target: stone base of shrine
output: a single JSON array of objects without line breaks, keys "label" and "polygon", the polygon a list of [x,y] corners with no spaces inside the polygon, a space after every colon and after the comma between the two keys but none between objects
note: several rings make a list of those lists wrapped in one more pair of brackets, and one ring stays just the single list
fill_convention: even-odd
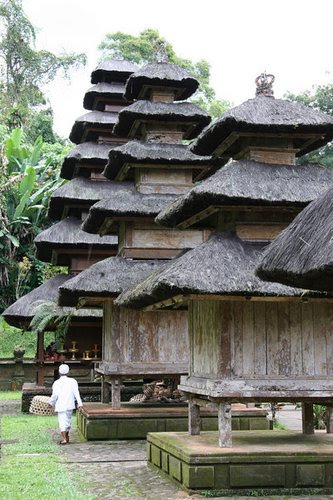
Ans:
[{"label": "stone base of shrine", "polygon": [[[109,404],[97,403],[85,403],[82,411],[77,414],[78,428],[86,440],[131,439],[145,439],[148,432],[164,432],[187,431],[188,425],[187,405],[177,406],[157,404],[135,404],[131,403],[123,404],[120,410],[113,410]],[[269,430],[271,423],[267,418],[267,411],[256,408],[248,408],[244,405],[239,404],[233,405],[232,428],[239,430]],[[202,430],[217,430],[217,415],[213,412],[202,410]]]},{"label": "stone base of shrine", "polygon": [[233,448],[219,448],[217,432],[203,432],[196,437],[183,432],[151,433],[147,435],[147,458],[149,463],[190,492],[201,492],[209,490],[217,496],[241,495],[252,491],[251,495],[299,494],[304,493],[308,494],[332,492],[333,482],[333,434],[328,434],[324,431],[318,431],[313,436],[287,431],[255,431],[243,432],[235,431],[233,435]]}]

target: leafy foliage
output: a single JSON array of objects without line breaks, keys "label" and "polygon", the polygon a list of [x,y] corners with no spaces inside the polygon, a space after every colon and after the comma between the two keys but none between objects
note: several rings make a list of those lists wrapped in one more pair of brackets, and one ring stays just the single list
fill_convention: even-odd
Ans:
[{"label": "leafy foliage", "polygon": [[[20,329],[8,325],[4,319],[0,316],[0,358],[12,358],[14,349],[19,345],[25,350],[25,358],[34,358],[36,354],[36,333],[29,331],[23,331]],[[55,336],[54,332],[46,332],[44,336],[44,345],[47,346],[51,342],[55,340]]]},{"label": "leafy foliage", "polygon": [[46,145],[39,136],[33,145],[26,143],[21,129],[15,129],[9,136],[5,137],[1,148],[0,169],[0,281],[2,292],[0,299],[0,309],[4,308],[18,298],[43,282],[44,264],[36,259],[33,244],[34,238],[46,226],[46,220],[48,201],[53,191],[63,183],[59,176],[61,163],[68,149],[60,144]]},{"label": "leafy foliage", "polygon": [[102,52],[102,59],[124,59],[142,65],[154,61],[154,48],[157,41],[161,40],[165,42],[167,55],[170,62],[178,65],[186,70],[199,80],[200,86],[192,101],[205,110],[213,117],[218,117],[232,105],[227,101],[216,99],[215,92],[209,83],[210,77],[210,64],[205,60],[201,60],[195,63],[188,59],[181,58],[176,54],[172,45],[161,37],[159,31],[150,28],[143,31],[137,36],[120,32],[110,33],[106,34],[104,39],[98,47]]},{"label": "leafy foliage", "polygon": [[70,312],[62,314],[60,314],[56,303],[51,301],[40,303],[32,320],[30,324],[30,329],[36,333],[44,332],[52,328],[54,330],[55,340],[57,342],[63,342],[65,339],[71,323],[72,315]]},{"label": "leafy foliage", "polygon": [[34,27],[25,14],[22,7],[22,0],[2,0],[0,4],[0,99],[3,120],[11,128],[26,125],[34,111],[39,107],[46,104],[43,87],[54,79],[58,72],[62,71],[64,75],[68,76],[70,70],[77,68],[86,63],[86,56],[82,54],[66,54],[56,55],[47,50],[35,50],[36,32]]},{"label": "leafy foliage", "polygon": [[[285,98],[301,103],[332,116],[333,114],[333,84],[326,85],[322,85],[314,86],[311,90],[307,90],[300,94],[286,93]],[[313,152],[307,154],[301,157],[300,162],[302,164],[310,162],[322,164],[326,166],[333,167],[333,141],[323,147]]]}]

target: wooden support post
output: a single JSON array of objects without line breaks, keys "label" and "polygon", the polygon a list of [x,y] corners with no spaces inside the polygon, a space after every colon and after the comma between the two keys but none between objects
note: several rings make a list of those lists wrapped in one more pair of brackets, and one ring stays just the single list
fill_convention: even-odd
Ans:
[{"label": "wooden support post", "polygon": [[44,386],[44,332],[42,331],[43,332],[38,332],[37,345],[37,366],[36,381],[36,385],[39,386]]},{"label": "wooden support post", "polygon": [[326,409],[326,427],[327,433],[333,433],[333,406],[327,406]]},{"label": "wooden support post", "polygon": [[121,405],[121,379],[117,378],[112,378],[111,381],[112,404],[112,408],[115,409],[120,409]]},{"label": "wooden support post", "polygon": [[192,435],[200,435],[201,426],[200,407],[199,405],[194,403],[192,397],[190,397],[188,403],[188,416],[189,434]]},{"label": "wooden support post", "polygon": [[302,403],[302,430],[303,434],[314,434],[314,428],[313,409],[313,404],[311,403]]},{"label": "wooden support post", "polygon": [[231,404],[227,403],[218,403],[218,422],[219,442],[219,446],[223,448],[232,448],[232,439],[231,416]]},{"label": "wooden support post", "polygon": [[110,384],[106,377],[104,376],[102,376],[101,389],[101,402],[106,404],[110,403],[111,394],[110,393]]}]

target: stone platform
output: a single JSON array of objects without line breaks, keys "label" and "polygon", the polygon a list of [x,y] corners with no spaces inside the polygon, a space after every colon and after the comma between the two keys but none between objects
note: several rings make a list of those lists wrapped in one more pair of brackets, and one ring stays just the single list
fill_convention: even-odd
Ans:
[{"label": "stone platform", "polygon": [[249,491],[268,494],[295,494],[333,491],[333,435],[321,430],[314,435],[304,435],[298,432],[282,431],[255,431],[243,432],[235,431],[233,435],[233,448],[219,448],[217,432],[203,432],[198,436],[190,436],[185,432],[163,433],[150,433],[147,437],[147,454],[148,462],[189,491],[199,492],[216,489],[216,494],[239,495]]},{"label": "stone platform", "polygon": [[[178,406],[155,404],[137,404],[125,403],[120,410],[113,410],[110,405],[101,403],[84,403],[83,411],[78,414],[78,429],[87,440],[128,439],[145,439],[148,432],[161,432],[188,431],[187,405]],[[270,422],[267,418],[267,411],[255,408],[248,408],[244,405],[233,405],[232,428],[236,430],[269,430]],[[217,415],[213,412],[202,410],[202,430],[217,430]]]}]

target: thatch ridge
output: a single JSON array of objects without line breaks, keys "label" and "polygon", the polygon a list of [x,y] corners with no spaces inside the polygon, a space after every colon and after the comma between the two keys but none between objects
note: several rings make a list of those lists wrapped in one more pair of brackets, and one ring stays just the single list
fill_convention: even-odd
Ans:
[{"label": "thatch ridge", "polygon": [[[69,138],[73,143],[78,144],[82,141],[83,135],[87,127],[93,127],[102,130],[106,129],[110,132],[112,131],[117,120],[118,116],[118,112],[94,111],[89,111],[89,112],[77,118],[74,124],[70,133]],[[89,135],[85,140],[92,140],[97,137],[95,132]]]},{"label": "thatch ridge", "polygon": [[84,231],[95,233],[98,232],[105,219],[115,217],[155,217],[160,211],[171,203],[175,199],[176,195],[170,194],[143,194],[137,191],[134,189],[126,189],[116,192],[110,197],[102,200],[96,203],[90,208],[89,213],[82,226]]},{"label": "thatch ridge", "polygon": [[[75,173],[76,168],[80,163],[91,164],[94,168],[99,167],[102,172],[108,160],[108,157],[110,150],[114,145],[103,143],[97,143],[89,141],[90,142],[84,142],[74,147],[66,156],[62,165],[60,176],[65,179],[71,180]],[[87,168],[86,176],[91,175]]]},{"label": "thatch ridge", "polygon": [[260,96],[253,99],[250,99],[226,112],[219,119],[209,126],[200,134],[192,145],[192,151],[198,154],[213,154],[214,150],[218,147],[229,134],[234,131],[248,131],[253,132],[257,131],[276,132],[312,132],[323,133],[324,139],[319,139],[305,150],[302,150],[301,154],[311,151],[325,144],[333,138],[333,117],[297,102],[269,97]]},{"label": "thatch ridge", "polygon": [[80,298],[85,297],[108,297],[113,298],[119,295],[123,291],[145,279],[151,273],[165,264],[165,261],[147,260],[136,260],[126,259],[119,257],[110,257],[91,266],[67,282],[59,288],[59,305],[76,306]]},{"label": "thatch ridge", "polygon": [[151,120],[165,122],[183,122],[196,124],[190,132],[187,139],[193,139],[211,120],[210,116],[204,111],[194,104],[187,102],[176,102],[170,103],[158,102],[154,102],[143,100],[139,100],[134,103],[122,109],[119,113],[117,122],[114,128],[114,134],[121,136],[127,136],[133,124],[137,120]]},{"label": "thatch ridge", "polygon": [[177,65],[165,62],[157,62],[155,63],[150,63],[142,67],[129,77],[126,84],[125,97],[130,100],[133,99],[138,99],[140,92],[144,86],[177,88],[178,92],[174,99],[180,100],[184,100],[188,98],[196,91],[199,86],[199,81],[184,69]]},{"label": "thatch ridge", "polygon": [[138,308],[145,307],[161,301],[170,299],[175,296],[191,294],[198,295],[207,295],[207,301],[210,295],[257,296],[299,296],[305,291],[276,284],[268,283],[260,280],[255,274],[255,270],[261,257],[264,245],[244,242],[233,233],[224,232],[222,233],[215,233],[205,242],[174,260],[159,272],[149,277],[143,282],[123,294],[116,300],[117,304],[125,307]]},{"label": "thatch ridge", "polygon": [[[58,297],[58,288],[73,277],[73,275],[59,274],[41,285],[19,299],[6,309],[2,314],[7,323],[18,328],[27,328],[37,309],[40,305],[46,302],[52,302],[57,303]],[[96,310],[86,309],[76,310],[75,308],[59,306],[55,308],[59,315],[63,315],[69,313],[73,314],[73,318],[79,318],[83,320],[88,320],[101,318],[101,312]]]},{"label": "thatch ridge", "polygon": [[279,236],[267,247],[257,271],[258,276],[262,279],[315,290],[333,291],[333,190],[331,187],[327,192],[307,206]]},{"label": "thatch ridge", "polygon": [[50,219],[57,220],[61,218],[65,204],[75,203],[89,207],[101,199],[113,196],[113,193],[119,190],[127,189],[133,186],[133,184],[129,182],[98,181],[93,181],[89,179],[78,177],[66,183],[52,193],[49,206],[48,215]]},{"label": "thatch ridge", "polygon": [[115,235],[101,236],[89,234],[81,229],[82,220],[74,217],[68,217],[54,224],[40,233],[35,239],[34,241],[37,248],[37,258],[45,262],[50,262],[52,257],[53,250],[62,248],[83,249],[89,249],[89,252],[100,249],[116,249],[118,245],[118,237]]},{"label": "thatch ridge", "polygon": [[130,163],[135,164],[139,163],[150,164],[158,164],[167,166],[172,165],[189,165],[200,166],[209,165],[213,162],[210,156],[201,156],[193,154],[187,145],[181,144],[159,143],[149,143],[142,141],[133,140],[114,148],[109,153],[109,160],[103,173],[106,177],[111,179],[115,178],[122,167],[126,163]]},{"label": "thatch ridge", "polygon": [[212,205],[286,205],[303,206],[313,200],[326,191],[328,186],[333,186],[333,169],[324,166],[312,164],[302,165],[282,165],[262,163],[248,160],[242,160],[231,162],[219,169],[216,173],[193,188],[158,215],[156,222],[166,226],[175,226]]},{"label": "thatch ridge", "polygon": [[[106,83],[108,82],[101,82],[94,85],[88,89],[84,96],[83,103],[83,107],[88,110],[92,110],[94,106],[96,98],[99,97],[103,99],[115,99],[121,103],[125,103],[127,102],[123,95],[124,93],[125,87],[124,83],[120,82]],[[98,110],[104,111],[102,110],[104,109],[96,108]]]},{"label": "thatch ridge", "polygon": [[138,66],[131,62],[124,60],[120,60],[114,59],[112,60],[107,60],[103,61],[92,71],[91,76],[91,83],[95,84],[101,82],[125,82],[132,73],[138,70]]}]

